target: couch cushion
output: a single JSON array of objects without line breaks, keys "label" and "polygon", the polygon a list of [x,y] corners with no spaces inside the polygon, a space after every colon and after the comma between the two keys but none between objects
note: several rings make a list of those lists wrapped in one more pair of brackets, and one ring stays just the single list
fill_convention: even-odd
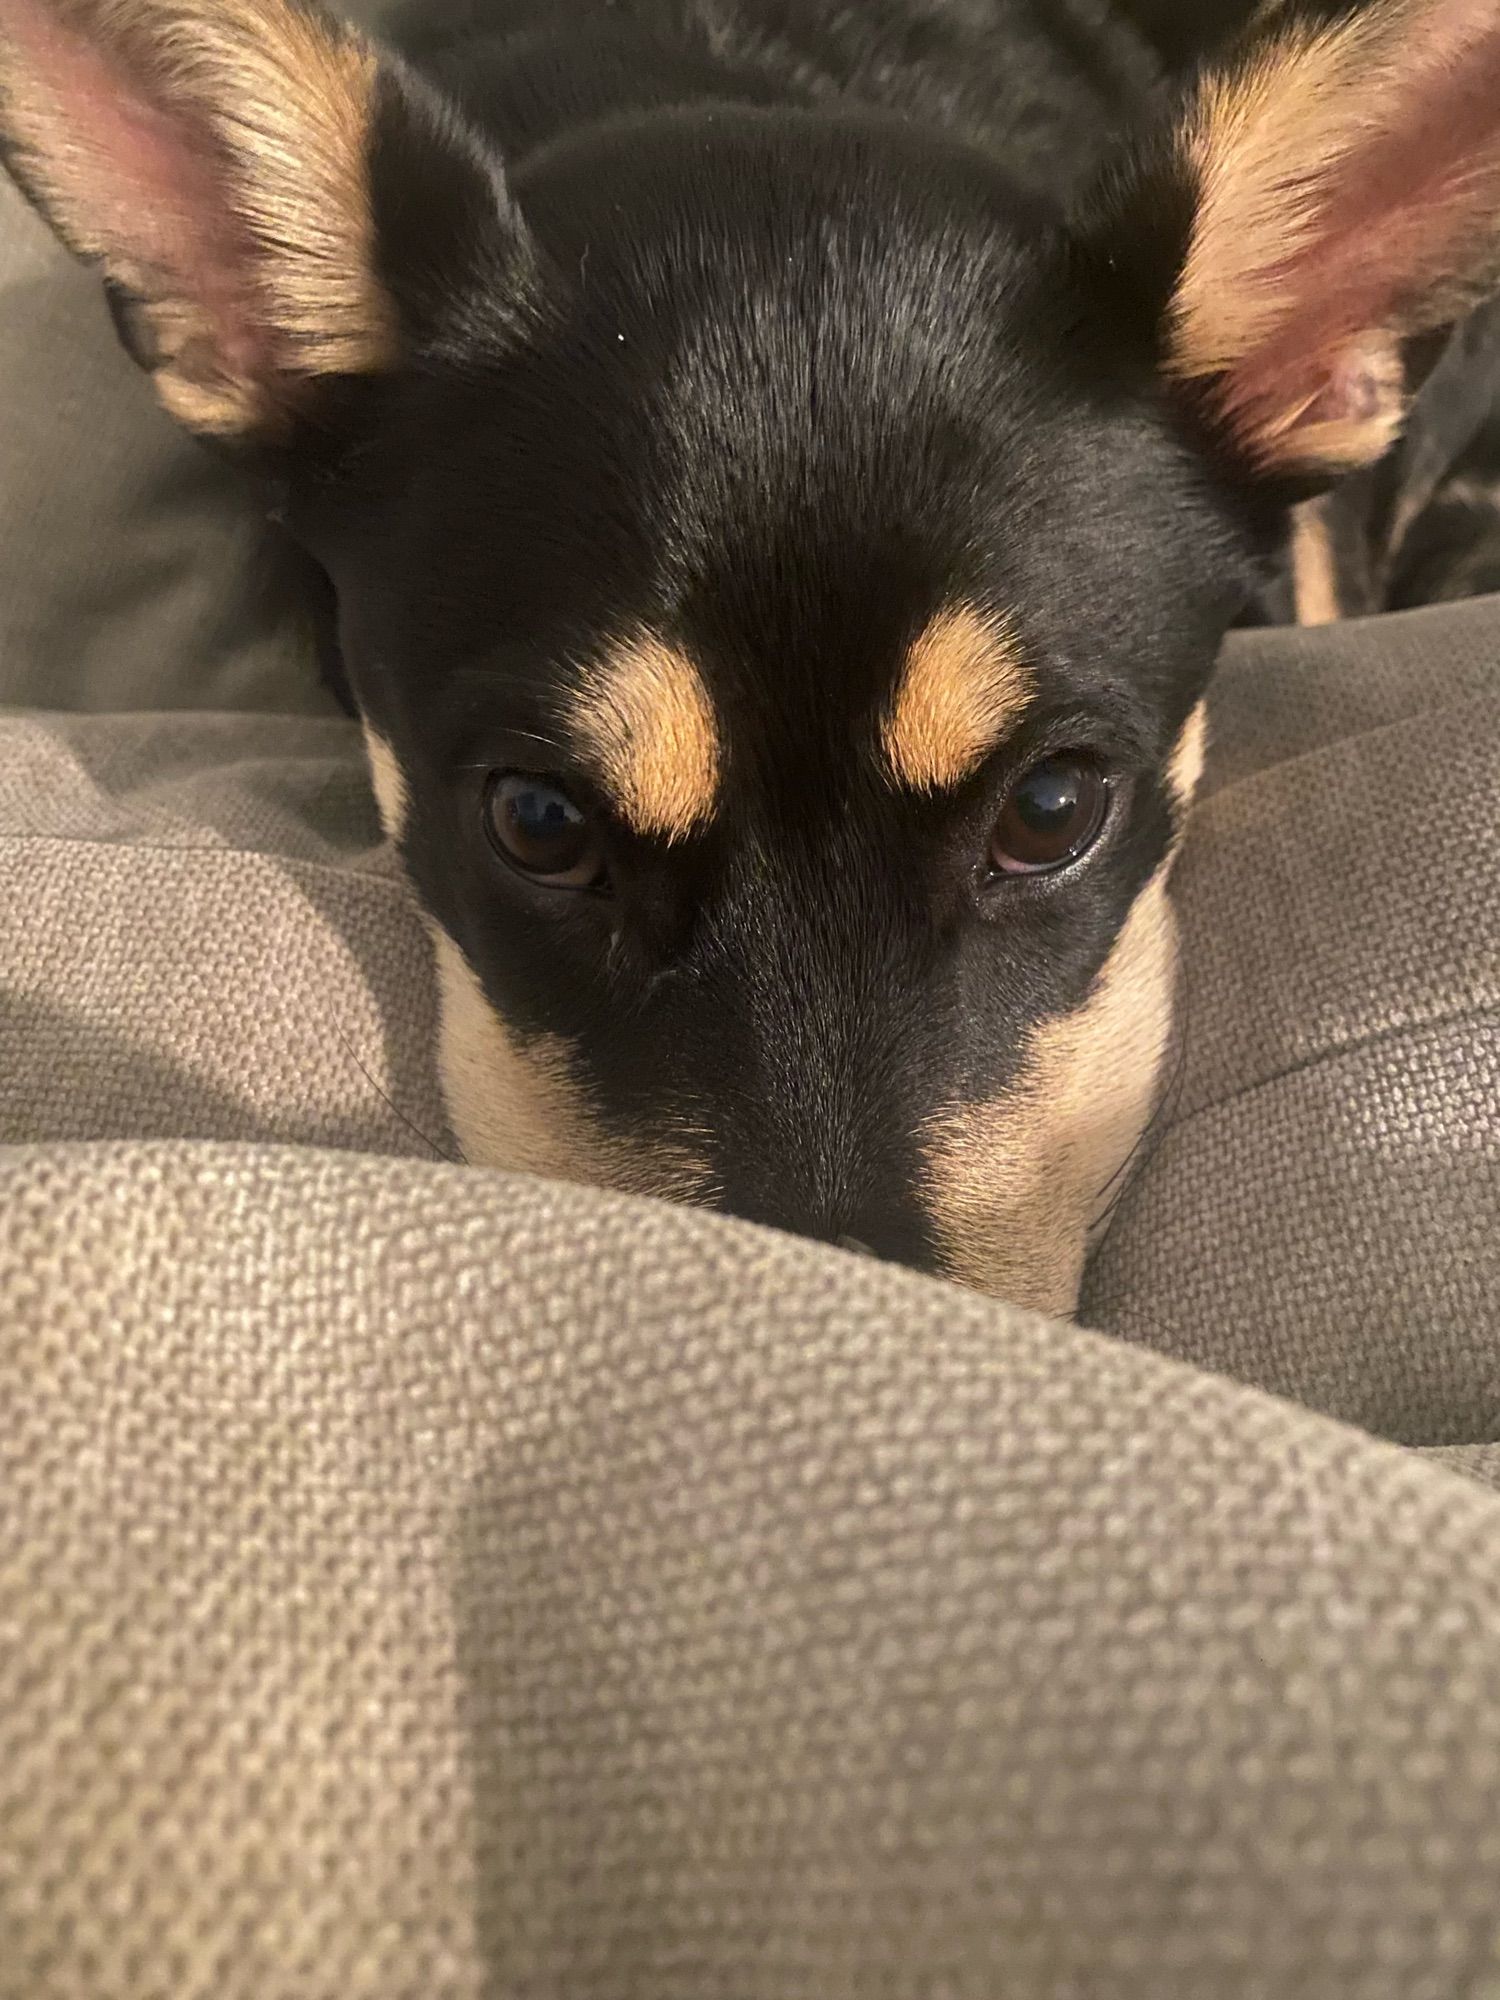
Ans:
[{"label": "couch cushion", "polygon": [[160,413],[146,379],[119,348],[96,277],[68,259],[0,173],[0,646],[2,698],[59,709],[242,708],[329,714],[335,705],[320,683],[309,637],[294,612],[297,563],[266,521],[264,503]]},{"label": "couch cushion", "polygon": [[1500,1500],[1476,1485],[1224,1381],[871,1264],[712,1219],[443,1167],[314,1153],[179,1147],[45,1149],[0,1163],[0,1995],[5,2000],[756,2000],[1333,2000],[1456,2000],[1500,1981]]},{"label": "couch cushion", "polygon": [[433,1073],[435,1033],[426,940],[399,873],[379,836],[356,729],[340,720],[204,716],[43,716],[0,713],[0,1143],[144,1136],[270,1139],[431,1156],[449,1151]]},{"label": "couch cushion", "polygon": [[[1145,1170],[1126,1195],[1092,1272],[1086,1313],[1096,1323],[1407,1442],[1464,1444],[1500,1440],[1500,1229],[1496,926],[1497,604],[1476,604],[1316,635],[1262,635],[1232,647],[1215,694],[1215,756],[1180,878],[1188,986],[1184,1064]],[[450,1149],[432,1070],[432,1002],[422,932],[373,822],[354,728],[336,720],[10,715],[0,727],[0,1141],[181,1136],[282,1140],[430,1156]]]},{"label": "couch cushion", "polygon": [[1215,753],[1177,884],[1185,927],[1186,1037],[1170,1119],[1092,1269],[1086,1307],[1091,1320],[1412,1444],[1500,1439],[1500,622],[1500,602],[1489,600],[1309,633],[1256,634],[1231,644],[1213,694]]}]

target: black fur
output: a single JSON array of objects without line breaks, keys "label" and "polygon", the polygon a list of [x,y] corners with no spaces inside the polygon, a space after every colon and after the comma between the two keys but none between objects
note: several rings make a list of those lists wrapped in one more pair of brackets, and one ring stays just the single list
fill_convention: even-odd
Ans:
[{"label": "black fur", "polygon": [[[484,7],[481,35],[416,57],[496,143],[532,250],[523,273],[504,223],[473,224],[461,251],[434,265],[428,228],[451,182],[452,163],[401,90],[387,96],[373,160],[383,257],[397,297],[423,296],[422,363],[368,397],[346,464],[294,489],[293,521],[337,582],[348,665],[360,706],[397,747],[417,799],[405,853],[423,900],[470,956],[502,1014],[523,1032],[562,1035],[606,1120],[633,1135],[702,1131],[724,1203],[742,1213],[926,1262],[932,1255],[918,1189],[920,1127],[937,1106],[993,1096],[1016,1083],[1028,1029],[1080,1005],[1172,833],[1162,768],[1273,532],[1207,459],[1156,385],[1156,298],[1135,296],[1065,225],[1112,139],[1155,109],[1161,70],[1143,41],[1096,5],[953,0],[944,5],[555,5]],[[585,798],[559,722],[574,663],[639,624],[671,635],[705,668],[729,743],[723,810],[710,833],[670,850],[614,830],[612,898],[539,891],[498,864],[480,825],[485,773],[507,767],[558,773]],[[1036,671],[1039,698],[1022,731],[955,802],[905,797],[878,777],[875,734],[910,642],[955,599],[990,605],[1010,619]],[[1083,865],[1058,880],[977,883],[989,827],[1009,778],[1050,746],[1093,749],[1113,771],[1118,805],[1108,836]]]},{"label": "black fur", "polygon": [[[382,266],[414,347],[413,366],[359,391],[303,439],[290,484],[290,520],[337,586],[342,648],[359,706],[396,747],[415,796],[404,851],[419,892],[519,1033],[560,1036],[604,1122],[633,1137],[702,1134],[721,1199],[736,1212],[930,1263],[935,1252],[918,1190],[922,1125],[938,1107],[989,1098],[1018,1083],[1029,1031],[1080,1006],[1173,833],[1164,762],[1209,676],[1220,637],[1269,576],[1288,497],[1252,493],[1160,385],[1157,333],[1189,220],[1168,179],[1096,197],[1114,147],[1161,116],[1171,80],[1249,11],[1227,4],[1184,36],[1186,10],[1085,0],[480,0],[423,12],[407,52],[505,161],[506,198],[487,200],[474,158],[411,78],[386,83],[371,156]],[[598,807],[560,721],[579,663],[641,624],[680,643],[704,669],[728,740],[723,809],[709,832],[673,848],[610,830],[611,897],[541,891],[499,864],[480,823],[487,773],[550,772]],[[904,797],[877,776],[875,734],[910,643],[937,611],[962,598],[1009,619],[1035,669],[1039,696],[1023,730],[954,801]],[[1091,749],[1111,770],[1117,805],[1106,837],[1084,863],[1056,879],[986,882],[978,866],[998,803],[1015,772],[1050,747]]]}]

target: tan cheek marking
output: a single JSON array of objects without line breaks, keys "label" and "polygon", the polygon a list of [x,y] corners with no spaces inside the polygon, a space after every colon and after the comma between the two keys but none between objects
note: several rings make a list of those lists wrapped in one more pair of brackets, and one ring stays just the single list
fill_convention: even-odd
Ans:
[{"label": "tan cheek marking", "polygon": [[1005,621],[970,606],[958,606],[942,612],[911,647],[893,703],[882,729],[882,750],[891,774],[898,783],[922,792],[950,788],[962,782],[1017,723],[1031,695],[1033,683]]},{"label": "tan cheek marking", "polygon": [[1190,714],[1180,734],[1167,765],[1167,783],[1180,820],[1183,824],[1201,783],[1206,763],[1208,743],[1207,701],[1200,701]]},{"label": "tan cheek marking", "polygon": [[1295,509],[1293,516],[1291,553],[1293,592],[1296,622],[1305,628],[1337,623],[1342,615],[1331,530],[1322,502],[1310,501]]},{"label": "tan cheek marking", "polygon": [[996,1100],[941,1113],[928,1130],[926,1202],[950,1275],[975,1289],[1054,1314],[1070,1315],[1076,1308],[1090,1228],[1107,1202],[1109,1184],[1128,1159],[1150,1119],[1171,1034],[1176,967],[1176,926],[1167,891],[1167,863],[1139,896],[1090,998],[1074,1013],[1039,1028],[1030,1041],[1026,1079]]},{"label": "tan cheek marking", "polygon": [[709,1170],[686,1138],[681,1144],[633,1143],[601,1128],[572,1074],[565,1042],[550,1036],[521,1042],[506,1026],[485,995],[477,975],[453,937],[432,925],[440,1006],[439,1068],[452,1128],[468,1162],[689,1203],[711,1195]]},{"label": "tan cheek marking", "polygon": [[406,779],[388,742],[366,722],[362,727],[373,790],[386,836],[394,844],[399,844],[405,830],[409,814],[410,794]]},{"label": "tan cheek marking", "polygon": [[680,651],[646,635],[614,652],[588,671],[566,718],[571,733],[594,763],[621,816],[641,834],[670,841],[683,838],[711,819],[717,802],[720,766],[719,732],[708,691],[695,664]]}]

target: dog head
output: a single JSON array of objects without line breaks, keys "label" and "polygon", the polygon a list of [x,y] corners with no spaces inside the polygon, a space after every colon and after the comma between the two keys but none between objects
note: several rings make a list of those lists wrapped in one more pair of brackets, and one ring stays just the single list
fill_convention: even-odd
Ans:
[{"label": "dog head", "polygon": [[1088,1233],[1148,1121],[1171,1032],[1174,964],[1166,880],[1203,755],[1203,694],[1217,648],[1291,500],[1380,455],[1402,421],[1404,342],[1453,316],[1494,276],[1500,203],[1500,15],[1490,0],[1396,0],[1317,26],[1286,12],[1068,222],[1038,214],[977,150],[875,115],[705,106],[611,120],[511,164],[399,61],[294,0],[0,0],[0,124],[12,169],[71,246],[100,263],[167,408],[201,434],[254,446],[285,485],[292,523],[330,575],[383,813],[429,916],[443,996],[442,1065],[454,1127],[470,1159],[696,1201],[907,1260],[1036,1305],[1072,1308]]}]

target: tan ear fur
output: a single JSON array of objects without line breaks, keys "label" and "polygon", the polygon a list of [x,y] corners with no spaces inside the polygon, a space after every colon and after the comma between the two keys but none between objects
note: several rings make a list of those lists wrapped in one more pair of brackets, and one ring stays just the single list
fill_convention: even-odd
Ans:
[{"label": "tan ear fur", "polygon": [[1500,277],[1500,9],[1493,0],[1381,0],[1347,20],[1317,26],[1278,9],[1266,38],[1234,70],[1209,76],[1198,89],[1181,133],[1180,150],[1196,197],[1191,239],[1170,315],[1169,368],[1179,380],[1202,387],[1221,422],[1254,462],[1269,470],[1336,473],[1378,459],[1399,431],[1406,405],[1400,346],[1408,337],[1451,322]]},{"label": "tan ear fur", "polygon": [[368,45],[316,9],[290,0],[0,0],[0,128],[12,170],[71,247],[94,260],[137,302],[149,332],[160,395],[174,414],[205,433],[234,434],[275,427],[277,389],[319,375],[369,372],[387,364],[394,344],[393,313],[376,276],[366,154],[378,60]]}]

